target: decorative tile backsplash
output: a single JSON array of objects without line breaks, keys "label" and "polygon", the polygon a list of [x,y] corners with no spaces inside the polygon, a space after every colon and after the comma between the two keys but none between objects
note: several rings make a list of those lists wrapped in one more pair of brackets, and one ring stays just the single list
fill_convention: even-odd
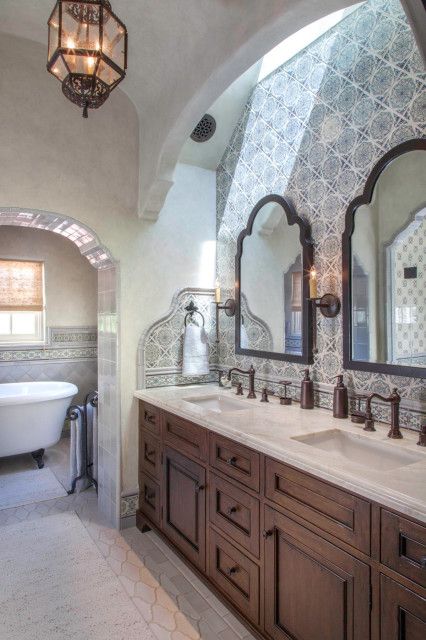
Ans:
[{"label": "decorative tile backsplash", "polygon": [[[187,288],[177,292],[174,296],[168,313],[149,327],[140,340],[138,352],[138,388],[153,387],[210,382],[217,380],[217,355],[216,332],[215,309],[212,303],[214,299],[214,291],[210,289]],[[187,313],[185,307],[193,301],[204,318],[204,325],[209,341],[209,358],[211,371],[209,375],[188,377],[182,375],[183,337],[185,317]],[[194,320],[198,322],[202,320],[200,315],[194,313]]]},{"label": "decorative tile backsplash", "polygon": [[[230,296],[234,291],[236,241],[239,233],[246,225],[251,210],[261,197],[271,193],[283,194],[292,200],[298,213],[309,220],[315,245],[315,262],[319,277],[319,294],[331,291],[341,296],[341,240],[346,209],[350,201],[362,192],[366,180],[374,165],[384,153],[403,141],[424,136],[426,129],[426,90],[423,66],[411,31],[399,2],[395,0],[370,0],[331,30],[262,81],[254,88],[217,171],[217,275]],[[403,422],[418,429],[421,419],[419,401],[426,402],[425,380],[362,372],[346,371],[346,380],[353,389],[375,391],[386,394],[396,385],[410,410],[403,413]],[[342,369],[342,316],[327,320],[318,313],[318,349],[312,369],[314,381],[328,384]],[[278,380],[284,377],[300,381],[303,367],[295,364],[234,356],[234,319],[222,318],[219,358],[221,365],[246,367],[253,361],[260,377]],[[330,389],[325,386],[316,399],[323,406],[330,406]]]},{"label": "decorative tile backsplash", "polygon": [[97,327],[53,327],[48,329],[48,339],[45,347],[22,346],[16,347],[0,347],[0,383],[23,382],[57,380],[72,382],[80,389],[75,402],[81,402],[88,392],[97,388]]}]

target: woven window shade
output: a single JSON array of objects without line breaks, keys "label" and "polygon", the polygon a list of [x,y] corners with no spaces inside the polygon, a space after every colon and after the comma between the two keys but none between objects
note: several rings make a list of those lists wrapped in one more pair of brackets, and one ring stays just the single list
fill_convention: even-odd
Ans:
[{"label": "woven window shade", "polygon": [[4,260],[0,260],[0,311],[43,311],[43,263],[26,261]]}]

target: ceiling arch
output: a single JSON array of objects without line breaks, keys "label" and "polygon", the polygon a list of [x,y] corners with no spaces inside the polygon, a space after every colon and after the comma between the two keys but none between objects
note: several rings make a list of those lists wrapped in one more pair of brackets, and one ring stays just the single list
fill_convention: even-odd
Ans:
[{"label": "ceiling arch", "polygon": [[[156,219],[173,182],[173,174],[181,148],[200,118],[231,83],[272,48],[285,38],[310,23],[332,12],[355,4],[353,0],[215,0],[112,0],[113,9],[127,25],[129,32],[129,64],[127,76],[120,87],[134,103],[139,119],[139,192],[138,213],[142,218]],[[21,37],[28,38],[47,45],[47,21],[55,0],[2,0],[2,31]],[[425,13],[421,0],[403,0],[409,17],[417,27],[418,42],[425,42],[421,22]],[[77,108],[75,118],[82,116]]]}]

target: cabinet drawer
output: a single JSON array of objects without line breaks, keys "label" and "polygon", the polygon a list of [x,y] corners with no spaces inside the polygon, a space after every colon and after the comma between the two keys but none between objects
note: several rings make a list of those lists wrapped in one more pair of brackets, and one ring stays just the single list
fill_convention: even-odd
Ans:
[{"label": "cabinet drawer", "polygon": [[209,485],[210,522],[220,529],[227,535],[255,556],[259,558],[259,501],[244,491],[211,473]]},{"label": "cabinet drawer", "polygon": [[207,461],[207,431],[201,427],[181,418],[171,414],[165,413],[163,421],[163,437],[166,443],[171,445],[182,453],[190,455],[203,461]]},{"label": "cabinet drawer", "polygon": [[259,624],[259,567],[214,530],[210,530],[208,566],[209,577],[240,611],[255,624]]},{"label": "cabinet drawer", "polygon": [[161,455],[160,442],[149,434],[143,431],[141,431],[139,435],[139,471],[148,473],[158,480],[161,478]]},{"label": "cabinet drawer", "polygon": [[158,408],[145,402],[139,401],[139,428],[145,429],[153,435],[160,436],[161,431],[161,410]]},{"label": "cabinet drawer", "polygon": [[370,527],[371,515],[369,502],[354,496],[346,492],[273,460],[265,458],[265,494],[267,498],[337,538],[366,553],[370,554]]},{"label": "cabinet drawer", "polygon": [[399,573],[416,582],[426,588],[426,527],[408,520],[385,510],[381,511],[381,562]]},{"label": "cabinet drawer", "polygon": [[161,515],[160,486],[153,480],[143,473],[139,473],[139,510],[143,513],[155,523],[160,525]]},{"label": "cabinet drawer", "polygon": [[423,640],[426,636],[426,600],[388,577],[382,574],[380,579],[381,603],[381,640]]},{"label": "cabinet drawer", "polygon": [[259,492],[260,488],[260,457],[258,453],[244,446],[227,439],[214,433],[210,433],[210,465],[255,491]]}]

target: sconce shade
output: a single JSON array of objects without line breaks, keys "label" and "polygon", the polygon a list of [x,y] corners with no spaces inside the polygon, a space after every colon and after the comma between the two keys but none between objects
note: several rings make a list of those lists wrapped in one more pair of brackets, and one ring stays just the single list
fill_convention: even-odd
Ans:
[{"label": "sconce shade", "polygon": [[88,109],[97,109],[104,103],[112,91],[124,78],[127,65],[127,28],[112,11],[109,0],[88,0],[81,2],[58,0],[48,20],[49,33],[47,70],[61,82],[64,95],[71,101],[83,109],[83,116],[87,117]]}]

